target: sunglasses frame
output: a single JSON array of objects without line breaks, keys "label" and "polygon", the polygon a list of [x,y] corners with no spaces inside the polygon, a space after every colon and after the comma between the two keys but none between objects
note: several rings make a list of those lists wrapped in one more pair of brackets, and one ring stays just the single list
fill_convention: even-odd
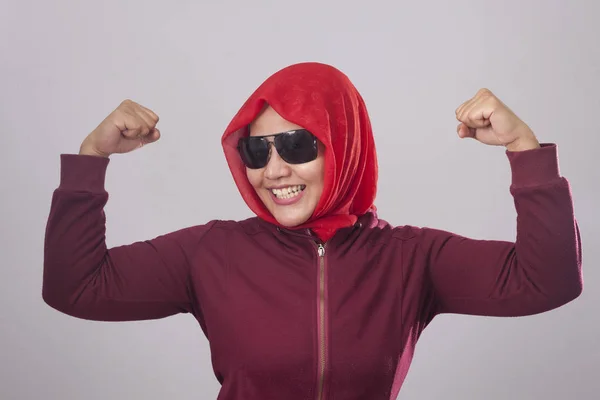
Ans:
[{"label": "sunglasses frame", "polygon": [[[314,160],[318,155],[318,140],[315,135],[306,129],[302,128],[276,133],[267,135],[257,136],[252,136],[251,138],[261,139],[261,141],[267,138],[272,137],[275,139],[272,141],[267,141],[268,151],[267,159],[264,165],[260,167],[252,167],[247,164],[244,160],[243,152],[242,147],[242,143],[250,138],[250,136],[246,136],[239,139],[237,147],[238,152],[245,166],[250,169],[260,169],[265,167],[268,163],[270,159],[273,146],[279,155],[286,163],[294,165],[306,163]],[[313,142],[312,144],[314,148],[315,152],[315,157],[307,161],[299,162],[291,162],[285,159],[285,157],[281,155],[281,152],[277,149],[276,140],[277,137],[282,135],[298,133],[299,132],[304,132],[309,134],[312,138]]]}]

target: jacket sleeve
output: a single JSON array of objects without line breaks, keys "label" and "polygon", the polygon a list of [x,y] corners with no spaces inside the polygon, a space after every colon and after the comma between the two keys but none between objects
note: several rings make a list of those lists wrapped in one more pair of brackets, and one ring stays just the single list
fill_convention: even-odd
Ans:
[{"label": "jacket sleeve", "polygon": [[557,145],[550,143],[543,143],[540,148],[519,152],[506,152],[512,171],[512,181],[510,188],[517,214],[515,242],[471,239],[448,232],[426,228],[422,230],[422,244],[427,260],[433,314],[450,313],[491,316],[522,316],[535,314],[551,310],[566,304],[579,296],[583,289],[581,245],[579,230],[574,214],[572,197],[569,182],[559,172]]},{"label": "jacket sleeve", "polygon": [[48,305],[65,314],[84,319],[107,321],[119,321],[157,319],[179,313],[192,312],[193,304],[189,279],[190,273],[189,252],[210,228],[210,224],[187,228],[148,240],[107,249],[105,238],[105,220],[104,208],[109,197],[104,187],[105,175],[109,159],[75,154],[61,154],[60,184],[53,194],[45,235],[42,298]]}]

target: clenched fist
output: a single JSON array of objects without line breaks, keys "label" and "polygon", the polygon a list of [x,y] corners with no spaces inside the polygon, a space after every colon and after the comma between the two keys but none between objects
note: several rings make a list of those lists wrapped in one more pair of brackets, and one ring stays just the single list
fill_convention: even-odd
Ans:
[{"label": "clenched fist", "polygon": [[533,132],[526,123],[519,118],[501,101],[488,89],[479,89],[474,97],[463,103],[456,111],[456,117],[460,123],[456,129],[460,138],[473,138],[484,144],[490,145],[503,146],[510,151],[521,151],[541,147]]},{"label": "clenched fist", "polygon": [[119,154],[130,152],[147,144],[157,141],[160,137],[160,132],[156,127],[159,117],[152,111],[130,100],[125,100],[92,131],[86,138],[81,145],[79,154],[106,157],[116,153]]}]

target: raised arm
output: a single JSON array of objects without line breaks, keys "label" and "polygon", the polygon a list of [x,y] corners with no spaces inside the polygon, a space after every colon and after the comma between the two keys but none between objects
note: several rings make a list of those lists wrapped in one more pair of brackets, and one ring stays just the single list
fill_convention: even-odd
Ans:
[{"label": "raised arm", "polygon": [[187,228],[148,240],[107,249],[104,207],[109,199],[104,184],[110,153],[127,152],[158,138],[158,131],[153,128],[154,119],[150,113],[142,118],[138,113],[145,112],[141,106],[126,101],[102,123],[83,143],[80,154],[61,154],[61,174],[59,187],[54,191],[45,236],[42,297],[48,305],[68,315],[86,319],[114,321],[156,319],[182,312],[192,312],[195,306],[191,295],[189,258],[211,225]]},{"label": "raised arm", "polygon": [[422,229],[421,247],[428,258],[428,274],[435,313],[443,312],[495,316],[520,316],[543,312],[559,307],[579,296],[583,288],[581,247],[580,236],[574,213],[571,192],[568,181],[560,175],[556,144],[540,144],[530,128],[487,89],[482,89],[474,97],[460,106],[455,113],[459,122],[458,133],[461,138],[473,138],[484,144],[505,146],[512,173],[511,192],[517,212],[517,233],[515,242],[471,239],[440,230]]}]

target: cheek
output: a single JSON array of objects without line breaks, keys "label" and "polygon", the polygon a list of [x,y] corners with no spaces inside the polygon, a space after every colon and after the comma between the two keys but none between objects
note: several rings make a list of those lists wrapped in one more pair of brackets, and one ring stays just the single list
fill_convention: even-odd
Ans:
[{"label": "cheek", "polygon": [[324,159],[318,159],[297,169],[297,175],[303,180],[308,183],[315,185],[322,185],[324,177]]},{"label": "cheek", "polygon": [[250,183],[254,188],[258,188],[262,186],[262,175],[260,171],[261,170],[255,170],[246,168],[246,174],[248,179]]}]

